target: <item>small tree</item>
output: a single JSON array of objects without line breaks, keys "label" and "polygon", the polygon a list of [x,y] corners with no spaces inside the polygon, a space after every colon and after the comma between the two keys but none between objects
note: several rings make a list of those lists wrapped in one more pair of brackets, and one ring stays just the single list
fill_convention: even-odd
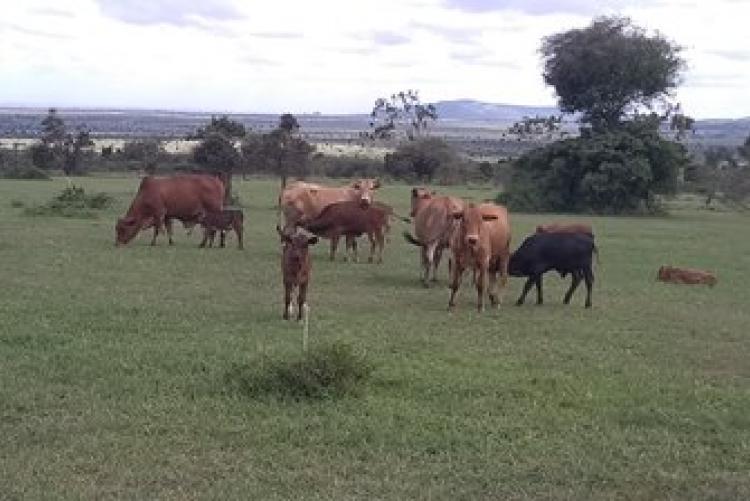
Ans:
[{"label": "small tree", "polygon": [[395,178],[425,182],[431,181],[437,176],[442,175],[446,180],[452,177],[451,168],[459,163],[457,154],[444,140],[436,138],[427,138],[409,142],[404,142],[392,153],[386,154],[384,169],[387,174]]},{"label": "small tree", "polygon": [[438,118],[436,107],[432,104],[422,104],[417,90],[408,90],[395,93],[388,98],[377,98],[370,114],[370,128],[369,137],[375,139],[391,138],[397,130],[401,129],[407,138],[411,140],[422,136],[431,121],[433,122]]},{"label": "small tree", "polygon": [[296,134],[299,128],[296,118],[290,114],[285,114],[280,117],[278,126],[272,131],[266,134],[256,135],[248,135],[242,143],[242,155],[249,170],[272,173],[280,177],[282,190],[285,188],[289,177],[293,175],[302,176],[306,175],[309,165],[310,154],[314,151],[314,147]]},{"label": "small tree", "polygon": [[41,141],[32,147],[31,155],[34,165],[42,169],[52,169],[61,168],[67,176],[81,171],[81,160],[86,150],[94,144],[90,136],[90,130],[83,125],[78,127],[75,135],[68,133],[63,120],[57,113],[56,108],[50,108],[47,116],[41,121],[42,129]]},{"label": "small tree", "polygon": [[621,17],[601,17],[596,19],[587,28],[570,30],[544,38],[540,51],[544,65],[543,75],[545,83],[554,87],[559,99],[559,106],[565,112],[582,112],[582,121],[597,129],[610,128],[619,124],[627,113],[636,113],[641,106],[651,109],[655,102],[662,101],[667,97],[670,90],[678,85],[685,62],[680,56],[681,49],[658,34],[650,36],[641,28],[633,25],[630,19]]},{"label": "small tree", "polygon": [[202,140],[193,151],[193,156],[196,163],[205,169],[218,175],[225,184],[225,200],[229,201],[232,197],[232,173],[241,166],[241,157],[235,146],[235,142],[243,138],[246,134],[245,125],[230,119],[225,115],[219,118],[213,117],[207,126],[198,129],[189,138]]},{"label": "small tree", "polygon": [[[159,161],[165,154],[164,148],[162,142],[157,139],[143,139],[126,142],[121,149],[120,156],[125,160],[139,162],[147,173],[152,173],[156,171],[156,166]],[[101,156],[105,157],[105,150],[103,147]],[[108,155],[111,155],[111,147]]]}]

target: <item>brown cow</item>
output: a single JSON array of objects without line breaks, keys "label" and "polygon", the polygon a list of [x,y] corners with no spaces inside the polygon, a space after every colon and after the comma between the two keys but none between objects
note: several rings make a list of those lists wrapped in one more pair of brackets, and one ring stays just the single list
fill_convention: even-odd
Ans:
[{"label": "brown cow", "polygon": [[[224,195],[224,185],[217,177],[210,175],[187,174],[170,177],[159,177],[147,176],[141,181],[138,191],[125,216],[116,222],[116,245],[128,244],[142,229],[150,224],[154,226],[154,234],[150,245],[155,245],[158,234],[168,219],[199,220],[207,213],[221,211]],[[170,223],[169,228],[169,243],[172,244]]]},{"label": "brown cow", "polygon": [[290,316],[293,289],[298,288],[298,320],[302,320],[307,291],[311,274],[311,260],[309,254],[309,246],[317,243],[318,237],[308,235],[298,230],[291,234],[284,231],[277,225],[276,229],[281,239],[283,246],[281,262],[282,270],[282,277],[285,290],[284,297],[284,309],[283,318],[288,320]]},{"label": "brown cow", "polygon": [[682,284],[705,284],[713,287],[717,282],[715,275],[710,272],[698,269],[680,268],[669,266],[661,266],[658,271],[657,280],[667,282]]},{"label": "brown cow", "polygon": [[202,219],[201,224],[204,228],[204,234],[203,239],[199,247],[204,247],[208,241],[210,247],[212,247],[217,230],[220,232],[220,247],[224,249],[226,233],[233,230],[237,236],[239,249],[243,250],[243,224],[244,218],[242,209],[236,208],[225,208],[220,212],[209,212]]},{"label": "brown cow", "polygon": [[353,260],[357,262],[357,254],[356,237],[366,233],[370,242],[370,253],[369,262],[373,262],[376,248],[378,252],[377,262],[382,264],[382,256],[384,245],[384,230],[388,222],[389,212],[385,204],[373,205],[363,208],[358,201],[346,201],[332,204],[326,207],[317,217],[302,225],[308,231],[331,240],[330,260],[334,261],[337,244],[341,235],[346,236],[346,250],[353,249]]},{"label": "brown cow", "polygon": [[421,247],[421,258],[423,269],[423,283],[425,287],[429,286],[429,272],[432,267],[432,282],[437,281],[437,269],[440,263],[443,250],[449,247],[452,229],[455,223],[452,214],[462,212],[465,203],[459,198],[448,196],[436,196],[435,191],[431,192],[424,188],[415,188],[411,192],[411,210],[410,215],[414,222],[414,236],[404,231],[404,236],[408,242]]},{"label": "brown cow", "polygon": [[485,283],[489,275],[489,284],[487,288],[492,306],[498,305],[500,301],[495,289],[498,271],[501,276],[501,286],[503,290],[507,283],[511,233],[508,215],[505,207],[488,203],[484,203],[477,206],[470,204],[463,211],[452,214],[460,223],[453,235],[451,242],[452,257],[449,311],[455,308],[455,297],[465,269],[471,267],[476,278],[477,300],[477,310],[483,311]]},{"label": "brown cow", "polygon": [[589,235],[593,237],[594,236],[592,226],[587,223],[567,223],[553,222],[555,223],[541,224],[536,227],[536,233],[580,233]]},{"label": "brown cow", "polygon": [[308,221],[318,216],[324,208],[333,203],[345,201],[357,201],[364,207],[369,206],[373,199],[373,191],[380,187],[380,181],[376,179],[361,179],[353,182],[348,186],[336,187],[327,187],[320,185],[301,181],[293,182],[284,189],[279,197],[279,205],[285,219],[285,230],[290,231],[297,225]]}]

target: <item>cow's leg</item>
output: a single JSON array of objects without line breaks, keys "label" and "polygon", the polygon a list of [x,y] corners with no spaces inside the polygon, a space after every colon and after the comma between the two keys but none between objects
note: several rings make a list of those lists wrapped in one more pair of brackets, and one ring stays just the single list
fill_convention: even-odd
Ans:
[{"label": "cow's leg", "polygon": [[226,230],[222,230],[224,229],[220,230],[220,248],[225,248]]},{"label": "cow's leg", "polygon": [[433,257],[432,270],[432,282],[438,282],[437,275],[437,271],[441,260],[444,247],[440,244],[436,245]]},{"label": "cow's leg", "polygon": [[537,291],[537,305],[542,305],[543,303],[542,275],[541,273],[537,275],[536,274],[535,283]]},{"label": "cow's leg", "polygon": [[339,235],[335,234],[333,234],[330,238],[330,261],[334,261],[339,238]]},{"label": "cow's leg", "polygon": [[199,249],[205,247],[208,241],[209,237],[209,228],[205,226],[203,228],[203,238],[199,245]]},{"label": "cow's leg", "polygon": [[368,258],[368,263],[373,263],[374,261],[375,254],[376,248],[376,242],[374,232],[367,232],[367,236],[370,243],[370,254]]},{"label": "cow's leg", "polygon": [[209,247],[212,248],[215,240],[216,233],[216,229],[212,227],[208,230],[209,234]]},{"label": "cow's leg", "polygon": [[594,279],[593,272],[589,264],[589,266],[583,270],[583,274],[587,292],[585,306],[586,308],[590,308],[592,305],[591,296]]},{"label": "cow's leg", "polygon": [[516,302],[516,306],[520,306],[524,303],[526,296],[535,282],[535,277],[530,275],[525,283],[521,295]]},{"label": "cow's leg", "polygon": [[375,234],[376,240],[379,248],[377,262],[378,264],[382,264],[383,260],[383,255],[385,240],[385,236],[383,230],[379,228]]},{"label": "cow's leg", "polygon": [[284,310],[283,317],[286,321],[290,318],[292,293],[293,285],[289,283],[285,283],[284,306]]},{"label": "cow's leg", "polygon": [[237,221],[234,225],[234,230],[238,240],[238,249],[243,250],[243,227],[241,223]]},{"label": "cow's leg", "polygon": [[[438,246],[438,242],[432,242],[424,247],[423,258],[424,274],[423,279],[423,283],[425,287],[429,287],[429,282],[428,284],[430,270],[431,266],[435,263],[435,252]],[[434,271],[433,274],[434,277]]]},{"label": "cow's leg", "polygon": [[351,238],[350,244],[352,252],[352,259],[354,263],[358,263],[358,250],[357,237],[355,236],[350,236],[352,237],[347,236],[347,238]]},{"label": "cow's leg", "polygon": [[170,245],[174,245],[173,238],[173,220],[169,218],[165,218],[165,226],[166,232],[168,236],[168,244]]},{"label": "cow's leg", "polygon": [[457,259],[454,259],[453,262],[450,289],[451,290],[448,307],[448,311],[453,311],[455,307],[455,298],[460,285],[463,273],[463,266],[459,264]]},{"label": "cow's leg", "polygon": [[158,214],[154,216],[154,225],[153,223],[154,230],[152,239],[151,246],[155,246],[157,237],[164,223],[165,218],[163,212],[162,214]]},{"label": "cow's leg", "polygon": [[497,278],[498,272],[497,268],[490,267],[488,274],[489,282],[488,287],[488,291],[490,302],[492,307],[497,307],[499,303],[497,292]]},{"label": "cow's leg", "polygon": [[477,311],[481,313],[484,308],[484,296],[485,284],[487,272],[487,268],[486,264],[480,264],[478,272],[478,280],[476,281],[477,299]]},{"label": "cow's leg", "polygon": [[298,296],[298,311],[297,320],[300,321],[303,319],[304,306],[306,302],[307,282],[299,283]]},{"label": "cow's leg", "polygon": [[580,270],[576,270],[571,273],[572,277],[570,288],[569,288],[564,297],[563,303],[568,305],[573,294],[579,285],[582,277],[582,273]]}]

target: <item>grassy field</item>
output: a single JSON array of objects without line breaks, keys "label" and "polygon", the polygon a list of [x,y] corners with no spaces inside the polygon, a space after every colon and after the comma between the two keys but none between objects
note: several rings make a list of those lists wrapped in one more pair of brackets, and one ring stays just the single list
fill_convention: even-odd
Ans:
[{"label": "grassy field", "polygon": [[[316,247],[310,296],[312,345],[342,340],[368,356],[376,368],[361,396],[315,402],[239,395],[228,386],[227,377],[235,367],[256,363],[262,356],[300,351],[300,325],[282,321],[279,245],[274,229],[277,180],[236,181],[235,186],[246,206],[246,251],[238,251],[232,237],[227,249],[198,249],[199,235],[187,236],[178,228],[175,247],[148,247],[149,236],[142,235],[126,248],[114,248],[114,219],[125,210],[139,182],[135,178],[75,180],[89,191],[104,191],[117,197],[117,205],[94,220],[23,216],[21,205],[41,204],[66,185],[64,181],[0,181],[0,499],[750,499],[750,227],[747,215],[682,209],[665,218],[593,218],[601,253],[591,311],[583,308],[583,287],[568,308],[560,304],[567,282],[549,274],[544,306],[512,306],[523,282],[512,279],[504,306],[478,315],[474,310],[475,294],[464,284],[456,313],[448,315],[446,280],[428,291],[420,286],[417,251],[399,237],[404,225],[395,222],[382,266],[327,261],[327,241]],[[673,286],[654,282],[658,266],[669,263],[716,270],[720,281],[716,288]],[[511,214],[515,245],[547,216]],[[407,213],[409,186],[398,185],[381,188],[379,197]],[[480,200],[495,195],[488,190],[450,190]]]}]

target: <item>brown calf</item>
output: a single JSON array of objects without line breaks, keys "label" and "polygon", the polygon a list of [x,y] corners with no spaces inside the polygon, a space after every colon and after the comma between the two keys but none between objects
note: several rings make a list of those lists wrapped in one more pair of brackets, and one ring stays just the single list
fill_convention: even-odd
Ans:
[{"label": "brown calf", "polygon": [[237,208],[225,208],[220,212],[207,212],[201,221],[204,231],[204,235],[199,247],[205,247],[206,243],[209,242],[209,247],[213,247],[216,231],[220,231],[220,247],[225,248],[225,237],[227,232],[233,230],[237,236],[239,249],[243,249],[243,224],[244,218],[242,210]]},{"label": "brown calf", "polygon": [[564,223],[554,222],[556,223],[541,224],[536,227],[536,233],[581,233],[593,236],[593,230],[591,225],[587,223]]},{"label": "brown calf", "polygon": [[657,280],[659,281],[683,284],[705,284],[713,287],[717,282],[715,275],[707,271],[695,269],[680,268],[669,266],[660,266],[657,276]]},{"label": "brown calf", "polygon": [[317,243],[319,237],[306,235],[304,232],[296,231],[291,235],[284,231],[277,225],[276,229],[281,239],[283,246],[281,262],[283,283],[285,291],[284,296],[284,309],[283,318],[288,320],[290,316],[292,295],[295,288],[298,288],[298,314],[297,319],[302,320],[304,308],[311,272],[311,261],[309,253],[309,246]]},{"label": "brown calf", "polygon": [[334,260],[338,241],[343,234],[346,238],[346,250],[352,249],[354,261],[357,262],[357,254],[356,237],[366,233],[370,242],[370,250],[369,263],[374,261],[376,249],[378,254],[377,262],[381,263],[385,239],[384,232],[388,223],[389,211],[384,204],[380,205],[372,205],[363,208],[358,201],[346,201],[332,204],[326,207],[319,216],[304,224],[304,228],[317,235],[331,240],[330,260]]},{"label": "brown calf", "polygon": [[453,217],[459,221],[459,225],[452,237],[451,246],[452,251],[450,297],[448,307],[452,311],[455,306],[455,297],[465,269],[471,267],[474,273],[477,292],[477,310],[483,311],[485,283],[489,276],[489,284],[487,288],[492,307],[500,303],[496,290],[497,274],[501,274],[501,286],[503,290],[507,283],[511,233],[508,215],[506,207],[485,203],[477,206],[470,204],[461,211],[454,213]]}]

